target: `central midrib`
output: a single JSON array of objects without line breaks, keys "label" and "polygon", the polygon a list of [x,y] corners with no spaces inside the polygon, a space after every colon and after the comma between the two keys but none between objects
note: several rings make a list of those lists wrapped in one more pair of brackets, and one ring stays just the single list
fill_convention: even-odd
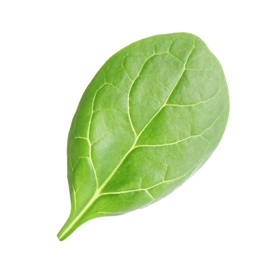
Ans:
[{"label": "central midrib", "polygon": [[147,123],[143,128],[139,134],[137,135],[133,144],[126,154],[123,157],[115,168],[109,176],[103,183],[95,192],[93,196],[86,206],[85,206],[83,210],[79,212],[79,214],[72,220],[72,224],[70,224],[69,229],[70,229],[74,226],[77,221],[79,221],[86,212],[94,202],[99,196],[101,192],[123,163],[127,157],[134,149],[135,148],[139,138],[151,122],[160,112],[165,106],[167,103],[174,90],[175,90],[179,83],[186,69],[186,64],[187,66],[188,61],[192,54],[195,48],[195,41],[194,44],[190,52],[186,61],[183,66],[183,69],[179,78],[177,82],[170,93],[169,94],[165,102],[160,108],[154,115]]}]

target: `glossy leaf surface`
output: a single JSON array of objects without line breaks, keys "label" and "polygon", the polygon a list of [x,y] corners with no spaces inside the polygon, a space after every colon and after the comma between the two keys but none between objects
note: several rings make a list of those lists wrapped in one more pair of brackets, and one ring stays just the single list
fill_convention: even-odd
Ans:
[{"label": "glossy leaf surface", "polygon": [[169,194],[199,169],[209,157],[217,146],[224,132],[228,117],[229,109],[228,89],[221,65],[202,40],[193,35],[185,33],[176,33],[155,36],[138,41],[121,50],[109,59],[97,73],[83,95],[73,120],[69,134],[68,145],[68,177],[71,199],[71,212],[69,218],[59,233],[58,238],[63,240],[82,224],[91,219],[103,216],[122,214],[151,204]]}]

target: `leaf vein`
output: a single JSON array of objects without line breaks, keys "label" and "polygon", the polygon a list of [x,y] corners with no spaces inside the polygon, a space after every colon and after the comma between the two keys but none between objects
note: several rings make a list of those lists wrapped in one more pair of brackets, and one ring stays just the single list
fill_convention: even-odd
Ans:
[{"label": "leaf vein", "polygon": [[174,104],[168,103],[164,106],[171,107],[190,107],[202,104],[207,102],[215,98],[221,91],[220,87],[219,90],[212,96],[211,97],[204,100],[202,100],[196,103],[186,104]]},{"label": "leaf vein", "polygon": [[166,101],[164,103],[159,109],[147,123],[144,127],[140,132],[137,138],[137,140],[140,136],[152,121],[162,110],[165,106],[170,98],[172,94],[178,85],[185,72],[186,68],[186,64],[187,64],[195,48],[195,41],[193,47],[191,50],[188,56],[187,60],[184,65],[181,74],[172,90],[171,91],[166,99]]}]

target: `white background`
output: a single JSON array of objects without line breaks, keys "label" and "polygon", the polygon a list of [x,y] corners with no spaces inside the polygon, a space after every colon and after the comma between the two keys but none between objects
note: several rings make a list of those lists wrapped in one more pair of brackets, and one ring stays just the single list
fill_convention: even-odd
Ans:
[{"label": "white background", "polygon": [[[180,259],[184,260],[201,259],[207,260],[242,259],[266,260],[266,143],[265,139],[266,127],[266,28],[265,1],[167,1],[114,1],[1,1],[0,6],[0,160],[0,259],[116,259]],[[118,50],[136,40],[156,34],[186,31],[195,34],[204,40],[223,66],[230,90],[231,112],[226,132],[218,148],[201,170],[182,186],[166,198],[151,206],[122,216],[95,219],[83,225],[65,241],[58,242],[56,235],[66,219],[70,209],[66,172],[66,146],[68,130],[80,97],[93,76],[105,61]]]}]

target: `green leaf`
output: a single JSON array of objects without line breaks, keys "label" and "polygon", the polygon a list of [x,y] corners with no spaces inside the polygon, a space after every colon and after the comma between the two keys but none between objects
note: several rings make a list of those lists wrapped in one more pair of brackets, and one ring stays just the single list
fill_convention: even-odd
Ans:
[{"label": "green leaf", "polygon": [[83,95],[73,120],[69,134],[68,143],[68,177],[71,200],[71,212],[67,221],[58,234],[60,240],[64,239],[83,223],[94,218],[122,214],[152,204],[170,193],[196,172],[206,161],[217,146],[224,132],[229,112],[229,101],[227,85],[220,63],[207,47],[204,42],[194,35],[182,33],[159,35],[141,40],[130,45],[121,50],[109,59],[97,73]]}]

